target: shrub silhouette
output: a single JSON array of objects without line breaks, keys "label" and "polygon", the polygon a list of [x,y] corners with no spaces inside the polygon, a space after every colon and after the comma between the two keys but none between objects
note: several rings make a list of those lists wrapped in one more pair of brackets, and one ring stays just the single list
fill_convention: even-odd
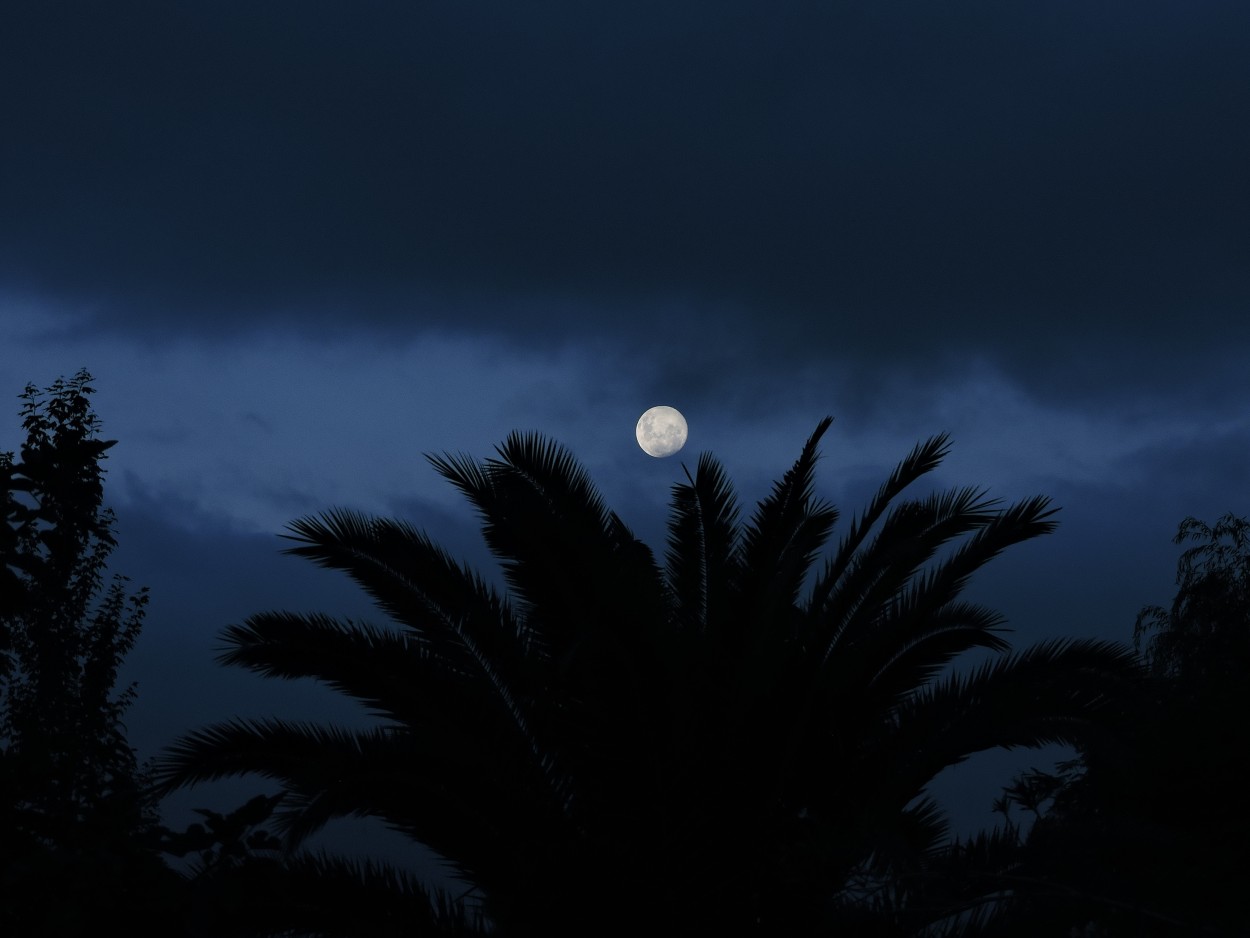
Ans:
[{"label": "shrub silhouette", "polygon": [[[1175,597],[1169,606],[1143,607],[1133,632],[1149,678],[1111,736],[1092,739],[1054,780],[1053,805],[1031,829],[1022,859],[1038,876],[1065,879],[1070,896],[1050,917],[1051,928],[1091,922],[1105,935],[1166,936],[1244,934],[1240,867],[1221,860],[1235,855],[1250,833],[1237,799],[1245,779],[1250,735],[1239,717],[1246,704],[1245,675],[1250,668],[1250,521],[1228,514],[1211,526],[1192,517],[1181,522],[1173,543],[1193,542],[1178,558]],[[1037,770],[1017,781],[1016,788],[1026,788],[1046,778]]]}]

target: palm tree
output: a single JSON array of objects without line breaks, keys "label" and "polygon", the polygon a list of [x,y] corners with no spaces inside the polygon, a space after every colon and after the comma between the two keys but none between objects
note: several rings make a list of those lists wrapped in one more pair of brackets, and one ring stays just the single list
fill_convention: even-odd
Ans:
[{"label": "palm tree", "polygon": [[[314,677],[370,707],[380,723],[364,731],[272,721],[230,721],[188,734],[167,753],[159,774],[165,789],[250,772],[280,781],[284,798],[276,823],[292,850],[333,817],[373,815],[448,859],[499,935],[624,932],[659,925],[694,931],[810,933],[876,908],[879,926],[918,927],[951,911],[908,902],[899,890],[888,909],[855,898],[853,883],[922,881],[946,836],[943,814],[924,792],[937,773],[983,749],[1075,741],[1094,726],[1134,667],[1129,649],[1093,641],[1048,642],[1011,655],[999,614],[958,599],[968,577],[1004,548],[1052,530],[1054,511],[1041,496],[1001,509],[980,490],[965,488],[904,500],[902,492],[938,465],[949,447],[945,434],[918,445],[899,465],[812,576],[838,518],[837,509],[813,496],[813,474],[827,417],[746,524],[721,465],[708,454],[674,487],[663,566],[608,507],[570,452],[536,434],[514,433],[482,464],[464,455],[429,457],[435,469],[468,497],[507,582],[502,593],[408,524],[337,510],[292,523],[290,552],[350,575],[396,627],[283,612],[262,613],[226,630],[223,662],[281,678]],[[969,673],[942,675],[957,657],[979,648],[1000,654]]]}]

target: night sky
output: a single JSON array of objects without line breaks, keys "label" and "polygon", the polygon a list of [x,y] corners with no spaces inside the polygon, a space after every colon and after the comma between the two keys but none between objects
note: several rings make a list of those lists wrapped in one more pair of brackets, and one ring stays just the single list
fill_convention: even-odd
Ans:
[{"label": "night sky", "polygon": [[[422,456],[451,450],[486,457],[511,429],[538,430],[571,446],[624,520],[661,554],[669,488],[705,449],[720,457],[748,506],[767,492],[824,414],[837,418],[824,440],[817,490],[851,516],[916,441],[949,430],[955,446],[935,485],[981,484],[1008,502],[1041,492],[1061,505],[1059,532],[1010,550],[975,579],[967,595],[1002,610],[1022,646],[1054,635],[1130,639],[1138,608],[1171,599],[1180,519],[1250,513],[1250,11],[1244,0],[984,2],[468,2],[36,2],[0,12],[0,396],[0,450],[18,449],[21,388],[89,368],[110,450],[106,491],[119,516],[116,568],[153,590],[145,632],[127,667],[140,692],[127,724],[144,757],[195,725],[236,715],[359,719],[322,691],[227,672],[211,662],[220,628],[271,607],[361,615],[366,601],[336,575],[279,554],[286,522],[336,505],[406,518],[472,564],[489,564],[471,512]],[[690,443],[678,457],[655,461],[633,442],[634,421],[651,404],[673,404],[689,419]],[[980,823],[1005,776],[985,764],[942,789],[959,825]]]}]

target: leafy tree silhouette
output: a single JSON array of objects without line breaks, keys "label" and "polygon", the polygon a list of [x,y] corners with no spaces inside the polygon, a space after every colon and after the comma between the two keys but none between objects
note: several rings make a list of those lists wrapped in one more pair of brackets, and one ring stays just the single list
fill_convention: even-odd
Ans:
[{"label": "leafy tree silhouette", "polygon": [[[621,934],[663,927],[682,933],[812,933],[842,925],[856,934],[903,933],[946,921],[984,899],[924,884],[962,871],[942,857],[945,819],[924,788],[941,770],[980,750],[1082,739],[1136,671],[1128,648],[1094,641],[1051,641],[1011,655],[997,613],[958,598],[969,576],[1005,548],[1051,530],[1053,509],[1040,496],[1003,508],[972,487],[903,500],[902,492],[939,464],[948,447],[945,435],[923,442],[897,467],[808,584],[839,513],[814,495],[813,475],[826,418],[745,525],[723,468],[709,454],[673,489],[664,566],[610,510],[570,452],[536,434],[514,433],[482,464],[464,455],[429,457],[436,470],[466,495],[481,515],[484,539],[502,565],[508,589],[503,595],[408,524],[336,510],[292,523],[290,552],[351,576],[399,628],[290,612],[264,612],[226,629],[223,662],[282,679],[313,677],[365,704],[381,722],[363,731],[271,720],[225,722],[186,735],[163,756],[156,775],[164,789],[253,772],[282,782],[282,801],[273,817],[290,851],[333,817],[372,815],[443,855],[468,887],[458,901],[431,893],[429,913],[409,924],[437,931],[456,910],[481,909],[495,935]],[[385,893],[389,873],[324,857],[297,860],[304,883],[288,923],[306,927],[319,898],[315,878]],[[1001,654],[968,673],[941,676],[951,662],[976,648]],[[324,924],[315,934],[364,934]],[[471,927],[467,910],[452,925]]]},{"label": "leafy tree silhouette", "polygon": [[1244,933],[1240,866],[1221,862],[1239,853],[1250,834],[1245,813],[1237,804],[1247,774],[1250,736],[1239,716],[1247,702],[1245,675],[1250,668],[1250,520],[1227,514],[1212,526],[1191,517],[1181,522],[1174,543],[1194,542],[1178,559],[1177,592],[1170,607],[1144,606],[1137,619],[1133,637],[1151,678],[1133,707],[1126,710],[1119,734],[1094,740],[1055,777],[1035,771],[1018,780],[1004,798],[1024,805],[1020,793],[1052,780],[1053,807],[1035,824],[1028,839],[1027,863],[1041,875],[1063,875],[1074,888],[1068,908],[1053,923],[1087,922],[1102,935],[1231,935]]},{"label": "leafy tree silhouette", "polygon": [[98,439],[99,420],[90,406],[91,377],[85,370],[46,389],[26,386],[21,421],[27,436],[16,461],[12,453],[0,453],[0,681],[0,923],[7,934],[95,934],[107,924],[124,920],[132,934],[141,930],[141,909],[164,915],[161,903],[170,896],[156,887],[169,873],[150,843],[156,824],[155,808],[120,721],[135,692],[133,685],[114,695],[118,667],[138,636],[148,598],[146,588],[128,595],[124,576],[103,585],[106,561],[115,544],[113,512],[103,507],[102,458],[115,441]]},{"label": "leafy tree silhouette", "polygon": [[1155,674],[1179,683],[1186,694],[1212,699],[1219,703],[1233,703],[1230,693],[1236,694],[1250,658],[1250,520],[1229,513],[1210,526],[1194,517],[1183,520],[1173,543],[1198,542],[1180,555],[1176,580],[1178,589],[1170,609],[1150,605],[1140,611],[1133,636]]}]

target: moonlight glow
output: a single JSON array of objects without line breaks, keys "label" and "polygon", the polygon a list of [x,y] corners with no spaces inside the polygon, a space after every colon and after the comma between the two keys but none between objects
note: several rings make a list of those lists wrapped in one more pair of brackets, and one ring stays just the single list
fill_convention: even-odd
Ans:
[{"label": "moonlight glow", "polygon": [[673,407],[662,405],[650,408],[641,415],[636,427],[636,437],[641,448],[653,457],[667,457],[679,451],[686,442],[688,429],[684,416]]}]

